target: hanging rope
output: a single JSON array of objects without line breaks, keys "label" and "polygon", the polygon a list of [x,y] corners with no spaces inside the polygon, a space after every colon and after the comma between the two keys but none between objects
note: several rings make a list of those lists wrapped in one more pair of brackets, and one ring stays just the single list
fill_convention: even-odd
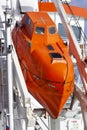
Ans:
[{"label": "hanging rope", "polygon": [[[76,17],[72,9],[67,1],[68,0],[65,0],[64,4],[65,3],[66,4],[72,15],[72,19],[73,17],[75,21],[75,24],[77,27],[82,27],[80,25],[79,22],[79,18]],[[83,39],[85,44],[86,44],[87,38],[87,37],[83,30],[82,29],[82,28],[81,29],[82,37]],[[61,0],[61,1],[62,1],[63,0]],[[71,22],[71,19],[70,20]]]}]

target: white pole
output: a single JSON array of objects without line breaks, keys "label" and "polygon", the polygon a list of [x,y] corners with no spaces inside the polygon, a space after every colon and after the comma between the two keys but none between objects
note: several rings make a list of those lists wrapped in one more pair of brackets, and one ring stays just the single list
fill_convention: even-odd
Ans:
[{"label": "white pole", "polygon": [[13,117],[13,83],[12,70],[12,64],[11,53],[8,53],[7,56],[7,63],[8,77],[8,97],[9,111],[9,120],[10,130],[14,130]]},{"label": "white pole", "polygon": [[10,27],[7,27],[7,21],[8,21],[7,17],[7,13],[6,11],[5,18],[6,23],[5,28],[5,32],[6,36],[5,34],[6,39],[5,37],[6,50],[7,62],[7,72],[8,86],[8,100],[9,114],[8,113],[9,120],[9,124],[10,130],[14,130],[13,115],[13,82],[12,67],[12,61],[10,48],[11,46],[10,47],[11,41],[11,36],[10,31]]}]

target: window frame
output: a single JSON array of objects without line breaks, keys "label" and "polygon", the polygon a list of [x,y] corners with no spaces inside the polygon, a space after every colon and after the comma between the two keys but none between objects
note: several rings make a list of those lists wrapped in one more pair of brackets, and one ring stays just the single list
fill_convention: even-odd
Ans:
[{"label": "window frame", "polygon": [[[45,28],[44,27],[36,26],[35,29],[35,33],[38,34],[44,35],[45,31]],[[38,32],[37,30],[38,28]],[[41,29],[41,30],[40,31],[40,29]]]},{"label": "window frame", "polygon": [[[82,41],[81,40],[81,34],[82,28],[74,25],[71,25],[72,28],[78,42]],[[58,32],[63,39],[68,39],[68,37],[65,31],[64,27],[62,23],[58,23]],[[78,29],[80,31],[77,32]],[[59,31],[64,30],[61,32]],[[60,28],[60,26],[61,26],[61,27]],[[76,33],[75,31],[76,30]]]}]

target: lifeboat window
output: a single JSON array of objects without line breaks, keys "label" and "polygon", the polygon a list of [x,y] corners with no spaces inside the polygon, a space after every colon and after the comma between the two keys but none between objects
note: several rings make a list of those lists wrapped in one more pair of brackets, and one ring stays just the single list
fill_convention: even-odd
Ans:
[{"label": "lifeboat window", "polygon": [[57,53],[50,53],[50,56],[53,58],[62,58],[61,54]]},{"label": "lifeboat window", "polygon": [[49,30],[50,35],[51,34],[55,34],[56,32],[56,28],[54,27],[50,27]]},{"label": "lifeboat window", "polygon": [[49,45],[46,47],[50,50],[54,50],[54,48],[50,45]]},{"label": "lifeboat window", "polygon": [[25,21],[26,25],[29,25],[30,24],[30,20],[28,16],[27,15]]},{"label": "lifeboat window", "polygon": [[38,34],[44,34],[45,30],[43,27],[36,27],[35,33],[36,32]]}]

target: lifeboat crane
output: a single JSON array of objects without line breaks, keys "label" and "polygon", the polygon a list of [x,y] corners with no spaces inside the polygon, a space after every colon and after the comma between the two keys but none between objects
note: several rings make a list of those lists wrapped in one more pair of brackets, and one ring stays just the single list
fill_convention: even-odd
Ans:
[{"label": "lifeboat crane", "polygon": [[[81,107],[83,116],[84,124],[84,130],[86,130],[87,128],[87,67],[85,62],[84,64],[84,60],[82,60],[81,50],[79,46],[76,38],[71,27],[67,18],[67,17],[66,13],[62,4],[62,1],[58,0],[54,0],[55,5],[57,8],[61,19],[65,29],[67,35],[69,39],[70,44],[69,42],[70,50],[71,52],[76,61],[76,64],[79,71],[79,75],[80,74],[84,89],[84,92],[82,92],[79,88],[79,87],[76,83],[74,84],[75,88],[74,87],[74,92],[80,102]],[[86,60],[86,57],[85,58]]]}]

